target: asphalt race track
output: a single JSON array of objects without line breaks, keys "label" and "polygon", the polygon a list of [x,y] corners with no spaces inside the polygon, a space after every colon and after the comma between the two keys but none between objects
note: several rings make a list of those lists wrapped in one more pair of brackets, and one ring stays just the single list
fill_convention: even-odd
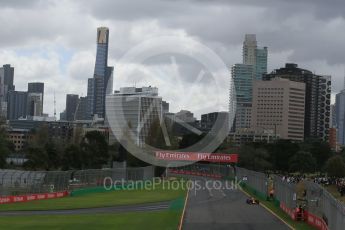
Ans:
[{"label": "asphalt race track", "polygon": [[[191,179],[194,183],[194,185],[198,184],[199,188],[190,190],[182,227],[183,230],[217,230],[221,229],[234,230],[285,230],[290,228],[260,205],[252,205],[246,204],[247,196],[241,191],[235,188],[231,188],[230,184],[226,185],[224,181],[216,186],[213,185],[214,180],[199,177]],[[164,210],[169,209],[171,201],[151,203],[142,204],[106,207],[59,210],[25,211],[1,211],[0,216],[19,216],[42,215],[57,215],[92,214],[134,212],[142,212]]]},{"label": "asphalt race track", "polygon": [[60,215],[83,214],[95,214],[110,213],[133,212],[140,212],[155,211],[168,209],[170,205],[171,201],[166,202],[150,203],[137,205],[115,206],[111,207],[89,208],[78,209],[62,210],[28,211],[1,211],[0,216],[17,216],[38,215]]},{"label": "asphalt race track", "polygon": [[283,230],[290,229],[283,222],[259,205],[250,205],[246,204],[246,199],[248,198],[242,191],[235,189],[227,189],[215,187],[215,188],[206,187],[206,179],[198,178],[200,179],[193,179],[194,183],[200,183],[203,189],[199,190],[190,190],[183,223],[183,230],[211,230],[215,229],[240,230]]}]

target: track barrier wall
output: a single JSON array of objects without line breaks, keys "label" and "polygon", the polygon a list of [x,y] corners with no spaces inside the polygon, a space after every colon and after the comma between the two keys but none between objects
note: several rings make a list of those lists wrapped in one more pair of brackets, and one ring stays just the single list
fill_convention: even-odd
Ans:
[{"label": "track barrier wall", "polygon": [[268,177],[267,175],[263,173],[250,170],[238,167],[235,167],[236,177],[237,175],[237,180],[240,182],[241,186],[246,187],[254,194],[258,196],[263,199],[266,199],[268,196]]},{"label": "track barrier wall", "polygon": [[24,195],[16,196],[10,196],[0,197],[0,204],[7,204],[14,203],[31,201],[38,200],[50,199],[66,197],[70,194],[66,191],[64,191],[62,192],[47,193],[37,194]]},{"label": "track barrier wall", "polygon": [[318,184],[311,181],[306,181],[307,197],[309,203],[308,208],[308,212],[311,213],[317,217],[321,217],[330,230],[341,230],[345,229],[345,205],[338,200],[333,196],[322,186]]}]

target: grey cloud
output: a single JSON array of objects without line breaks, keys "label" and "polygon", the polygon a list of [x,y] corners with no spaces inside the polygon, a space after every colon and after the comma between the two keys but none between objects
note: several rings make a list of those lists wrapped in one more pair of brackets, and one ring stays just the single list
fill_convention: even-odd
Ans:
[{"label": "grey cloud", "polygon": [[[107,1],[103,0],[100,4],[95,1],[85,6],[95,18],[117,21],[126,21],[139,23],[144,23],[143,20],[157,20],[162,27],[185,30],[188,35],[197,37],[215,49],[222,49],[222,57],[230,65],[241,61],[240,53],[232,51],[234,47],[238,47],[242,45],[244,33],[256,33],[259,45],[268,46],[269,52],[277,54],[291,51],[285,62],[295,62],[306,68],[311,67],[314,72],[322,72],[308,63],[313,62],[326,62],[330,68],[336,65],[345,65],[345,50],[344,46],[345,36],[345,2],[341,0],[333,0],[329,1],[319,0],[224,0],[213,1],[205,0],[181,1],[159,1],[147,0],[132,2]],[[342,81],[342,72],[333,72],[333,84],[338,86],[338,82]],[[274,68],[279,68],[285,64],[281,62],[279,66],[270,66]]]},{"label": "grey cloud", "polygon": [[38,5],[39,4],[44,2],[48,2],[50,1],[34,0],[0,0],[1,9],[2,8],[13,8],[20,9],[31,8]]},{"label": "grey cloud", "polygon": [[[151,31],[147,30],[135,30],[135,28],[145,28],[149,27],[148,23],[155,22],[160,33],[179,30],[185,32],[186,36],[194,37],[207,45],[217,52],[229,66],[242,61],[241,49],[244,33],[256,33],[259,45],[268,46],[270,54],[275,57],[273,68],[279,68],[289,61],[297,62],[302,67],[325,74],[329,71],[333,76],[333,85],[342,85],[343,66],[345,62],[345,9],[345,2],[341,0],[208,0],[193,0],[189,1],[175,0],[143,0],[137,1],[75,0],[71,1],[63,0],[10,1],[0,0],[0,22],[2,29],[0,40],[0,48],[20,50],[24,47],[35,47],[43,45],[52,46],[57,43],[76,53],[82,51],[95,54],[95,32],[97,26],[108,26],[110,30],[110,65],[115,65],[115,79],[116,77],[116,61],[130,48],[140,42],[137,38],[145,39]],[[185,73],[185,80],[187,84],[192,83],[199,67],[194,63],[184,62],[178,64]],[[78,64],[70,74],[79,80],[85,76],[85,93],[87,81],[87,73],[85,69],[79,71]],[[326,66],[322,69],[314,63],[325,62]],[[136,40],[132,38],[134,33],[138,33]],[[154,64],[158,65],[160,61],[156,60]],[[279,64],[276,60],[284,60]],[[335,71],[330,71],[336,66]]]}]

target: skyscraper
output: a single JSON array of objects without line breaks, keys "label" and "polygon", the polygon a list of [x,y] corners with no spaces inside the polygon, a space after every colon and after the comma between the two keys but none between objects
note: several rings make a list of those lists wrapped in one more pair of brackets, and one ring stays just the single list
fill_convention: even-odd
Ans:
[{"label": "skyscraper", "polygon": [[5,64],[7,65],[2,65],[4,66],[0,68],[0,116],[6,117],[7,115],[7,108],[8,92],[11,91],[15,90],[15,87],[13,83],[14,79],[14,68],[9,64]]},{"label": "skyscraper", "polygon": [[256,35],[254,34],[246,34],[245,37],[245,39],[243,43],[243,64],[246,64],[255,66],[256,64],[256,52],[257,46]]},{"label": "skyscraper", "polygon": [[44,83],[40,82],[31,82],[29,83],[28,84],[28,93],[41,93],[42,95],[42,104],[44,101]]},{"label": "skyscraper", "polygon": [[44,83],[40,82],[30,82],[32,83],[28,83],[28,110],[27,108],[28,115],[33,116],[42,116],[43,114],[44,93]]},{"label": "skyscraper", "polygon": [[235,129],[242,129],[250,127],[251,116],[252,96],[252,84],[254,76],[254,66],[246,64],[236,64],[232,66],[231,73],[234,82],[236,93],[236,110],[235,121],[234,126],[235,124]]},{"label": "skyscraper", "polygon": [[304,120],[305,98],[305,84],[301,82],[290,81],[289,79],[276,78],[269,81],[255,80],[253,84],[253,95],[252,118],[251,127],[252,125],[252,130],[263,131],[268,130],[272,130],[276,137],[278,134],[280,138],[303,141],[304,137]]},{"label": "skyscraper", "polygon": [[335,109],[336,119],[337,135],[337,140],[339,144],[344,145],[345,143],[345,87],[344,85],[344,89],[336,95],[336,100]]},{"label": "skyscraper", "polygon": [[272,72],[263,76],[263,80],[270,80],[277,77],[282,78],[288,79],[292,81],[302,82],[306,84],[305,101],[305,110],[304,133],[305,138],[319,138],[326,141],[328,140],[330,124],[330,108],[331,86],[331,76],[326,76],[313,74],[311,71],[299,68],[297,64],[287,63],[284,68],[277,69]]},{"label": "skyscraper", "polygon": [[336,109],[336,104],[332,104],[331,106],[330,115],[331,119],[330,120],[330,126],[331,128],[335,128],[337,127],[336,118],[337,120]]},{"label": "skyscraper", "polygon": [[87,113],[88,109],[88,104],[87,97],[81,97],[80,96],[79,101],[77,108],[76,115],[76,120],[89,120],[90,118],[91,117],[87,116],[88,112]]},{"label": "skyscraper", "polygon": [[108,67],[108,55],[109,33],[109,29],[105,27],[101,27],[97,29],[97,48],[95,65],[94,74],[93,78],[88,78],[88,92],[87,92],[89,112],[90,116],[91,117],[96,114],[100,117],[105,118],[105,98],[106,94],[110,94],[112,91],[112,87],[113,67]]},{"label": "skyscraper", "polygon": [[7,119],[10,120],[15,120],[21,117],[26,117],[27,113],[27,98],[28,94],[27,92],[15,91],[9,91],[8,94],[8,98],[7,115]]},{"label": "skyscraper", "polygon": [[256,59],[255,72],[256,78],[257,80],[261,80],[263,76],[263,75],[267,73],[267,61],[268,51],[267,47],[262,47],[264,48],[257,48],[256,51]]},{"label": "skyscraper", "polygon": [[74,94],[67,94],[66,97],[66,116],[66,120],[69,121],[74,121],[76,117],[76,111],[78,106],[79,100],[79,96]]},{"label": "skyscraper", "polygon": [[254,34],[247,34],[246,33],[245,38],[243,45],[243,64],[251,65],[254,66],[253,70],[256,74],[254,75],[256,79],[262,79],[262,75],[266,73],[267,73],[267,60],[268,52],[267,47],[265,47],[261,48],[257,46],[256,35]]},{"label": "skyscraper", "polygon": [[[258,48],[255,34],[246,34],[245,39],[243,43],[243,64],[236,64],[232,66],[231,70],[231,74],[234,84],[236,92],[236,106],[235,119],[232,131],[250,128],[251,117],[252,97],[252,83],[254,79],[261,80],[263,75],[267,73],[267,58],[268,52],[267,47],[262,48]],[[230,100],[232,100],[232,96],[230,94]],[[230,101],[230,108],[232,104]],[[232,90],[229,91],[232,93]]]}]

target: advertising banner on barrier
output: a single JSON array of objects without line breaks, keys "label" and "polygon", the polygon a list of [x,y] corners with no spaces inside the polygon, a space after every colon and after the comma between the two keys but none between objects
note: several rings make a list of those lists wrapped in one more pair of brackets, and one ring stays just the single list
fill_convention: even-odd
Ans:
[{"label": "advertising banner on barrier", "polygon": [[5,204],[21,202],[25,202],[29,201],[46,199],[59,198],[63,197],[68,196],[68,191],[65,191],[61,192],[48,193],[40,194],[34,194],[26,195],[14,196],[10,196],[0,197],[0,204]]},{"label": "advertising banner on barrier", "polygon": [[320,230],[328,230],[328,226],[327,225],[323,219],[312,214],[308,212],[307,215],[308,216],[307,221],[308,224],[313,226]]},{"label": "advertising banner on barrier", "polygon": [[237,163],[238,161],[238,154],[234,154],[214,153],[210,153],[188,152],[183,152],[163,151],[156,151],[155,154],[156,158],[161,160],[174,161],[204,161],[208,162],[227,163]]},{"label": "advertising banner on barrier", "polygon": [[286,206],[285,204],[281,202],[280,204],[280,208],[294,220],[296,219],[296,216],[294,210],[287,207]]},{"label": "advertising banner on barrier", "polygon": [[169,169],[169,173],[183,175],[192,175],[197,176],[208,177],[218,179],[222,178],[222,175],[219,174],[209,173],[198,172],[185,170],[179,170]]}]

